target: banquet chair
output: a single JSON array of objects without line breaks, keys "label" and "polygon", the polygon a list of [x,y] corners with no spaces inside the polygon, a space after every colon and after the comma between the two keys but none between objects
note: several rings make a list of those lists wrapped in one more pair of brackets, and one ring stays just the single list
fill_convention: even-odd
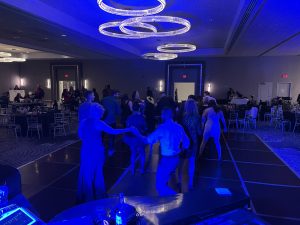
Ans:
[{"label": "banquet chair", "polygon": [[27,138],[30,131],[30,135],[32,135],[32,132],[35,131],[37,132],[39,140],[41,136],[42,133],[43,135],[42,125],[43,124],[39,123],[38,118],[37,116],[31,116],[26,118],[27,120]]},{"label": "banquet chair", "polygon": [[282,109],[278,109],[277,112],[276,124],[275,128],[279,127],[282,131],[283,133],[285,130],[286,126],[288,126],[288,130],[292,129],[291,128],[291,121],[289,120],[284,119],[283,112],[283,110]]},{"label": "banquet chair", "polygon": [[243,130],[246,128],[248,128],[249,123],[248,125],[249,110],[246,110],[244,114],[244,117],[243,118],[239,118],[238,121],[239,128],[243,128]]},{"label": "banquet chair", "polygon": [[7,108],[0,108],[0,126],[6,126],[8,122],[9,116],[7,112]]},{"label": "banquet chair", "polygon": [[54,122],[51,127],[51,128],[53,131],[53,137],[62,136],[66,136],[66,131],[65,127],[66,125],[64,115],[64,113],[55,113],[54,116]]},{"label": "banquet chair", "polygon": [[18,137],[18,132],[21,136],[21,127],[20,125],[15,123],[15,116],[13,115],[9,115],[8,117],[8,121],[6,126],[8,130],[9,132],[9,130],[13,130],[16,138]]},{"label": "banquet chair", "polygon": [[229,114],[228,124],[228,128],[230,128],[231,123],[232,124],[236,126],[237,129],[238,127],[238,113],[235,111],[231,111]]},{"label": "banquet chair", "polygon": [[258,108],[257,107],[252,107],[249,111],[249,113],[247,119],[247,123],[250,128],[251,126],[252,124],[253,126],[256,130],[257,126],[257,125]]},{"label": "banquet chair", "polygon": [[294,133],[295,131],[295,130],[299,125],[300,127],[300,112],[296,112],[295,115],[295,124],[293,130]]}]

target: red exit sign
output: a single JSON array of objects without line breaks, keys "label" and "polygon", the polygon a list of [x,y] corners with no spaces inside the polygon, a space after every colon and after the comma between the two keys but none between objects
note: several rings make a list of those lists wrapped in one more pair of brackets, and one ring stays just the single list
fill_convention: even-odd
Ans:
[{"label": "red exit sign", "polygon": [[288,78],[288,74],[286,73],[282,74],[281,73],[281,78],[285,78],[284,79]]}]

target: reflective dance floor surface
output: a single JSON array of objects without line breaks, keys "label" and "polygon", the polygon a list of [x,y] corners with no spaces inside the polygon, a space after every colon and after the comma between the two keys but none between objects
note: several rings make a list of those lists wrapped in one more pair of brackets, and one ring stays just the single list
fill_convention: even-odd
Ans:
[{"label": "reflective dance floor surface", "polygon": [[[193,191],[211,189],[218,187],[225,187],[231,190],[244,193],[250,197],[252,210],[264,220],[272,224],[300,224],[300,206],[299,202],[300,190],[300,179],[258,138],[253,134],[229,133],[222,137],[222,162],[216,161],[217,155],[213,143],[208,143],[205,153],[198,163],[194,181],[196,187]],[[77,181],[79,171],[80,153],[80,143],[78,142],[55,152],[27,165],[20,168],[22,178],[23,192],[38,212],[43,220],[48,221],[57,214],[75,205]],[[127,196],[156,196],[155,183],[155,174],[159,159],[158,146],[154,146],[152,155],[147,148],[147,166],[146,173],[141,175],[138,169],[133,176],[128,168],[130,159],[130,152],[124,144],[118,142],[115,154],[107,158],[104,170],[106,184],[109,196],[122,192]],[[188,177],[186,167],[183,173],[182,193],[188,192],[187,181]],[[168,184],[175,190],[179,190],[174,175]]]}]

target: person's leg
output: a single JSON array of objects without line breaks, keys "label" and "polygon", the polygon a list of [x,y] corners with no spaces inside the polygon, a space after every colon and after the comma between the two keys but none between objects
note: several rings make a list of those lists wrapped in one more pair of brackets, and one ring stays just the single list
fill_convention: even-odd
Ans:
[{"label": "person's leg", "polygon": [[177,187],[180,193],[182,192],[182,176],[183,170],[185,163],[185,159],[182,157],[180,157],[177,171],[176,176],[177,174]]},{"label": "person's leg", "polygon": [[105,198],[106,196],[106,191],[104,178],[103,169],[105,159],[104,158],[104,154],[103,154],[97,164],[96,172],[95,177],[95,182],[94,186],[95,198],[98,199]]},{"label": "person's leg", "polygon": [[168,182],[173,171],[174,172],[175,171],[178,165],[179,161],[179,157],[165,157],[163,156],[160,161],[158,167],[158,169],[156,175],[156,188],[158,193],[162,196],[176,194],[176,192],[168,186]]},{"label": "person's leg", "polygon": [[141,173],[142,175],[145,171],[145,147],[143,146],[139,146],[140,160],[140,165]]},{"label": "person's leg", "polygon": [[218,159],[219,161],[222,160],[222,154],[220,140],[220,136],[216,136],[218,137],[214,137],[214,141],[218,154]]},{"label": "person's leg", "polygon": [[134,175],[135,171],[135,164],[137,149],[136,150],[137,146],[133,144],[130,145],[131,155],[131,162],[130,169],[133,175]]},{"label": "person's leg", "polygon": [[93,180],[92,171],[89,171],[89,167],[81,166],[78,180],[77,198],[77,202],[80,203],[91,201],[95,200],[94,199]]},{"label": "person's leg", "polygon": [[198,158],[202,155],[205,148],[207,142],[209,138],[209,136],[205,134],[204,133],[203,137],[200,147]]},{"label": "person's leg", "polygon": [[189,158],[188,161],[188,167],[189,183],[189,189],[192,189],[194,184],[193,182],[194,178],[195,168],[195,156],[193,156]]}]

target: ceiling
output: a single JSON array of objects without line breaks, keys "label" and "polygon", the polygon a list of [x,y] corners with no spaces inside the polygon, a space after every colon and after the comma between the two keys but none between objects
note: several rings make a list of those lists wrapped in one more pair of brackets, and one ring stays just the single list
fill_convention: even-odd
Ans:
[{"label": "ceiling", "polygon": [[[197,50],[193,52],[180,54],[181,57],[203,57],[216,56],[220,57],[245,56],[283,56],[300,55],[300,1],[292,0],[279,1],[273,0],[191,0],[187,1],[175,0],[166,0],[167,6],[159,15],[175,16],[184,18],[190,21],[191,29],[188,33],[172,37],[154,37],[136,40],[114,38],[102,35],[98,31],[98,26],[106,22],[123,20],[128,17],[117,16],[104,12],[98,7],[97,0],[66,0],[62,1],[44,0],[27,1],[11,0],[0,0],[0,43],[11,44],[17,46],[79,58],[100,59],[125,58],[137,58],[148,52],[156,52],[156,47],[161,44],[174,43],[188,43],[197,45]],[[152,7],[157,4],[157,0],[140,1],[134,0],[105,0],[106,3],[119,8],[137,8]],[[165,23],[157,24],[152,23],[160,30],[168,30],[180,27],[170,26]]]},{"label": "ceiling", "polygon": [[18,46],[3,44],[0,43],[0,52],[4,52],[11,53],[12,55],[12,57],[19,57],[27,59],[59,59],[72,58],[70,57],[65,55],[61,55],[53,53],[41,51],[34,49],[20,47]]}]

